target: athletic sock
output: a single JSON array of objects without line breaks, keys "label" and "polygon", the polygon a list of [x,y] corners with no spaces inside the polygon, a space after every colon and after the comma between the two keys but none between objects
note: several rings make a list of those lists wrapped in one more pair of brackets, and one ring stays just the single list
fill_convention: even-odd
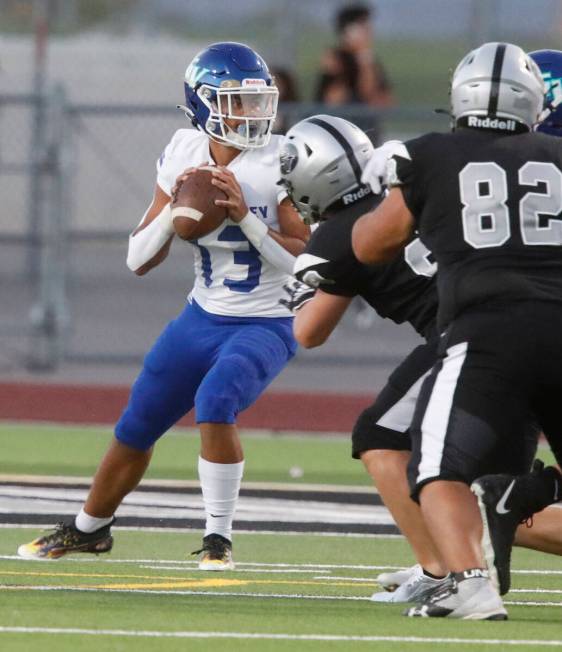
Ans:
[{"label": "athletic sock", "polygon": [[432,579],[437,580],[442,580],[446,578],[448,574],[444,576],[438,576],[431,573],[422,567],[422,571],[425,576]]},{"label": "athletic sock", "polygon": [[232,523],[237,503],[244,467],[244,461],[238,463],[228,464],[212,463],[199,456],[198,469],[206,516],[205,536],[212,534],[218,534],[231,541],[232,537]]},{"label": "athletic sock", "polygon": [[83,507],[75,519],[75,527],[83,533],[92,533],[109,524],[113,520],[113,516],[100,518],[91,516],[85,512]]}]

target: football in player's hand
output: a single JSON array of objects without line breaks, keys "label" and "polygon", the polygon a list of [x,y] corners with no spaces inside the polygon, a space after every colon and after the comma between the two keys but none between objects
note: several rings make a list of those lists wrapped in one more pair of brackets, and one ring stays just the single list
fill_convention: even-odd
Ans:
[{"label": "football in player's hand", "polygon": [[179,182],[173,193],[171,205],[173,218],[173,227],[181,239],[192,241],[202,237],[215,230],[223,222],[227,215],[226,207],[215,205],[215,199],[227,199],[226,194],[216,186],[212,184],[212,173],[210,167],[201,167],[190,173],[185,180]]}]

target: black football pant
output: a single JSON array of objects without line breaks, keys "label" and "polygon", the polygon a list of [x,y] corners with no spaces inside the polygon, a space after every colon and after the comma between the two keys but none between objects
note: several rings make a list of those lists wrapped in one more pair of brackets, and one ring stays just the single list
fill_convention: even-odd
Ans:
[{"label": "black football pant", "polygon": [[462,481],[468,484],[481,475],[500,472],[519,473],[512,465],[513,456],[529,447],[529,424],[533,415],[545,434],[559,463],[562,459],[562,306],[556,303],[540,302],[514,302],[510,304],[483,307],[466,311],[453,322],[441,338],[438,361],[422,385],[411,428],[412,457],[409,469],[409,478],[414,498],[426,483],[439,479]]}]

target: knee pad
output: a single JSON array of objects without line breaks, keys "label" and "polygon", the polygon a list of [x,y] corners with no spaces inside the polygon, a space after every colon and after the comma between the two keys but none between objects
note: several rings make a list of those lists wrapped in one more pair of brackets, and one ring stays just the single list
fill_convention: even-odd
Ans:
[{"label": "knee pad", "polygon": [[221,358],[204,379],[196,393],[195,400],[196,423],[224,423],[231,424],[235,422],[241,406],[243,395],[247,388],[248,381],[255,373],[244,356],[234,353]]},{"label": "knee pad", "polygon": [[151,448],[162,433],[155,432],[154,427],[145,420],[136,416],[132,410],[126,409],[117,423],[115,429],[115,436],[118,441],[130,447],[138,450],[145,451]]},{"label": "knee pad", "polygon": [[240,410],[240,398],[232,393],[214,394],[214,395],[207,392],[197,393],[195,401],[196,423],[218,423],[231,424],[235,423],[238,414]]}]

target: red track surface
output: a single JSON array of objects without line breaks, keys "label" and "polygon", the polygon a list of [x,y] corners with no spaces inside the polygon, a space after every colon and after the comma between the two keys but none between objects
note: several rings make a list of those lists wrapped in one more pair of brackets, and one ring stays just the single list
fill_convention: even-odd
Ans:
[{"label": "red track surface", "polygon": [[[74,385],[31,383],[0,383],[0,419],[85,424],[115,424],[127,401],[129,388],[120,386]],[[240,426],[250,428],[327,432],[350,432],[358,415],[374,398],[368,395],[323,394],[288,392],[270,392],[264,394],[254,405],[240,415],[238,422]],[[194,417],[192,412],[179,423],[186,427],[194,424]]]}]

